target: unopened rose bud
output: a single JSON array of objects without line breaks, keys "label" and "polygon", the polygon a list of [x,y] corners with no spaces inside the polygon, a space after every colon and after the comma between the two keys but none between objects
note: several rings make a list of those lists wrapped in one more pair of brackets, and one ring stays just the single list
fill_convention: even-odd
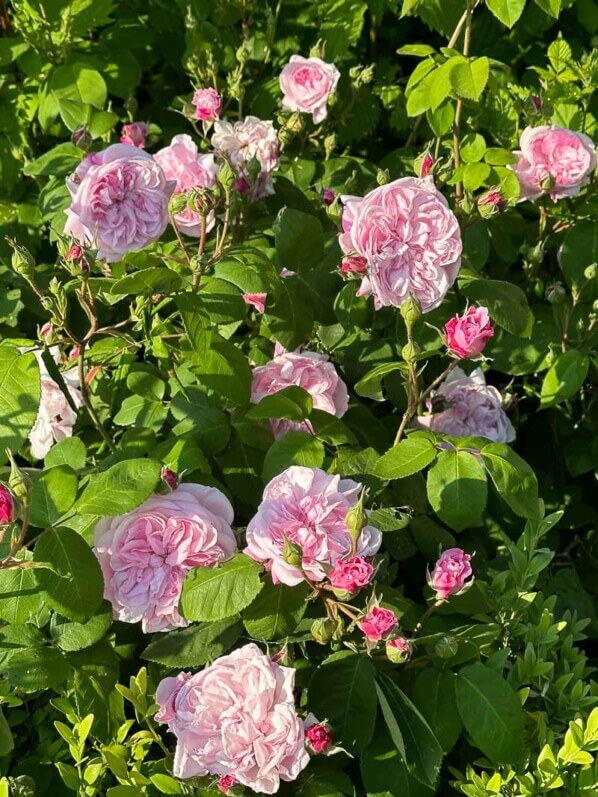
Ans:
[{"label": "unopened rose bud", "polygon": [[403,637],[399,637],[386,641],[386,656],[392,663],[399,664],[408,661],[412,654],[412,645],[410,641]]},{"label": "unopened rose bud", "polygon": [[9,240],[8,242],[13,247],[13,252],[11,260],[11,264],[14,271],[21,276],[28,282],[33,282],[35,275],[35,260],[27,248]]},{"label": "unopened rose bud", "polygon": [[234,787],[237,783],[237,779],[232,775],[228,774],[220,777],[217,785],[218,789],[222,794],[227,795],[230,789]]},{"label": "unopened rose bud", "polygon": [[93,138],[91,134],[84,125],[76,129],[71,136],[71,142],[77,147],[85,151],[89,150],[93,143]]},{"label": "unopened rose bud", "polygon": [[352,539],[356,542],[358,541],[365,523],[366,518],[364,508],[364,502],[366,494],[366,490],[362,490],[359,498],[355,505],[345,514],[345,523]]},{"label": "unopened rose bud", "polygon": [[323,203],[327,206],[331,205],[334,201],[336,195],[334,189],[329,187],[322,191],[322,199]]},{"label": "unopened rose bud", "polygon": [[421,304],[415,296],[411,295],[407,300],[402,303],[400,310],[402,316],[405,322],[406,327],[409,333],[413,330],[416,324],[422,316],[422,309]]},{"label": "unopened rose bud", "polygon": [[313,753],[318,754],[325,753],[332,744],[333,737],[329,727],[326,723],[317,723],[305,729],[305,738]]},{"label": "unopened rose bud", "polygon": [[388,169],[378,169],[376,178],[378,186],[387,185],[391,180],[390,173]]},{"label": "unopened rose bud", "polygon": [[187,197],[185,193],[176,193],[171,196],[168,205],[168,209],[170,214],[175,216],[179,213],[183,212],[187,207]]},{"label": "unopened rose bud", "polygon": [[562,284],[558,282],[547,285],[545,295],[545,299],[552,304],[558,305],[562,303],[567,295],[566,290]]},{"label": "unopened rose bud", "polygon": [[531,112],[537,114],[541,112],[542,108],[542,101],[539,95],[531,95],[529,99],[530,109]]},{"label": "unopened rose bud", "polygon": [[598,264],[594,263],[585,268],[584,272],[584,276],[586,280],[594,280],[598,274]]},{"label": "unopened rose bud", "polygon": [[336,136],[333,132],[325,137],[324,142],[324,146],[326,158],[329,158],[334,152],[336,148],[337,141]]},{"label": "unopened rose bud", "polygon": [[282,556],[285,563],[300,569],[303,563],[303,559],[302,550],[300,546],[294,543],[285,535],[283,535],[284,539],[283,545]]},{"label": "unopened rose bud", "polygon": [[4,526],[13,522],[15,518],[15,510],[13,498],[11,492],[4,484],[0,483],[0,526]]},{"label": "unopened rose bud", "polygon": [[451,658],[457,654],[458,650],[458,642],[455,637],[451,636],[445,635],[435,644],[434,648],[435,654],[441,658],[446,659]]},{"label": "unopened rose bud", "polygon": [[361,276],[366,274],[367,270],[367,261],[364,257],[358,256],[349,256],[342,259],[340,271],[345,277],[353,274]]},{"label": "unopened rose bud", "polygon": [[323,645],[329,644],[332,640],[336,631],[334,622],[329,618],[323,618],[314,620],[311,626],[311,635],[316,642]]},{"label": "unopened rose bud", "polygon": [[494,215],[502,213],[506,207],[506,204],[499,190],[497,189],[491,189],[478,198],[477,202],[480,215],[485,218],[489,218]]},{"label": "unopened rose bud", "polygon": [[427,152],[414,160],[414,168],[417,175],[421,178],[425,178],[431,173],[434,167],[434,160],[430,154]]},{"label": "unopened rose bud", "polygon": [[178,482],[177,474],[174,471],[167,467],[163,467],[161,473],[161,478],[164,483],[173,491],[176,489]]},{"label": "unopened rose bud", "polygon": [[239,177],[235,183],[235,189],[239,195],[243,195],[247,194],[251,189],[249,182],[243,177]]},{"label": "unopened rose bud", "polygon": [[416,362],[418,357],[422,351],[421,347],[414,341],[410,341],[402,348],[401,353],[402,358],[408,363],[412,363]]},{"label": "unopened rose bud", "polygon": [[7,449],[6,453],[10,461],[11,466],[8,486],[12,495],[18,499],[23,506],[28,506],[30,502],[30,498],[32,483],[28,475],[19,468],[15,461],[11,451]]}]

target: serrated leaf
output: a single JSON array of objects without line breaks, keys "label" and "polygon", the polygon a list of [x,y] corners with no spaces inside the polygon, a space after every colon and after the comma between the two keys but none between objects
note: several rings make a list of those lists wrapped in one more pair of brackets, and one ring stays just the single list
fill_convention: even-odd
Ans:
[{"label": "serrated leaf", "polygon": [[537,479],[531,467],[506,444],[498,443],[489,443],[482,448],[480,452],[490,476],[499,494],[516,515],[536,521],[542,517],[538,499],[538,484]]},{"label": "serrated leaf", "polygon": [[491,12],[505,25],[510,28],[517,22],[524,10],[526,0],[486,0],[486,4]]},{"label": "serrated leaf", "polygon": [[540,401],[542,407],[551,407],[575,396],[583,385],[588,374],[590,362],[588,355],[576,349],[570,349],[559,354],[547,372],[542,383]]},{"label": "serrated leaf", "polygon": [[486,505],[487,495],[487,482],[484,467],[474,455],[466,451],[445,450],[439,454],[435,464],[428,470],[427,483],[427,493],[430,504],[438,516],[454,530],[460,531],[479,522]]},{"label": "serrated leaf", "polygon": [[450,81],[453,88],[458,96],[471,100],[478,101],[488,81],[490,64],[488,58],[484,56],[476,59],[460,61],[453,66],[450,73]]},{"label": "serrated leaf", "polygon": [[298,465],[308,467],[321,467],[324,460],[325,452],[322,442],[306,432],[300,431],[291,431],[276,440],[269,449],[264,460],[263,473],[263,478],[266,483],[287,468],[293,465]]},{"label": "serrated leaf", "polygon": [[308,591],[306,584],[292,587],[267,581],[257,597],[243,613],[243,622],[248,633],[254,638],[260,640],[271,640],[282,639],[293,632],[301,619],[307,606],[306,602]]},{"label": "serrated leaf", "polygon": [[6,447],[16,452],[21,448],[36,420],[40,399],[40,378],[39,367],[35,356],[32,352],[22,353],[15,347],[8,345],[1,345],[0,350],[0,461],[4,461]]},{"label": "serrated leaf", "polygon": [[238,617],[233,617],[201,625],[191,625],[186,628],[158,635],[156,639],[146,647],[142,654],[144,658],[172,668],[198,667],[226,653],[237,642],[243,631],[242,625]]},{"label": "serrated leaf", "polygon": [[75,505],[76,512],[81,515],[116,516],[135,508],[151,495],[160,478],[161,466],[159,462],[148,459],[130,459],[118,463],[100,473],[92,474],[81,496]]},{"label": "serrated leaf", "polygon": [[404,478],[422,470],[435,459],[437,452],[433,442],[426,437],[412,436],[403,440],[384,454],[374,467],[374,475],[387,480]]},{"label": "serrated leaf", "polygon": [[223,564],[215,568],[195,568],[188,573],[184,583],[181,598],[181,607],[183,615],[188,619],[206,622],[220,620],[236,614],[249,605],[259,593],[263,585],[259,577],[261,566],[244,554],[237,554]]}]

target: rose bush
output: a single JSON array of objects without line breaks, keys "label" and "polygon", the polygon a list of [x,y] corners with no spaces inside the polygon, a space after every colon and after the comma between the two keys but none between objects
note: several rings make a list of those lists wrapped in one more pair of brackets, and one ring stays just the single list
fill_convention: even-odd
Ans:
[{"label": "rose bush", "polygon": [[300,797],[594,795],[598,779],[596,520],[596,374],[598,271],[596,204],[596,11],[594,0],[314,0],[266,2],[28,0],[0,3],[0,795],[110,797],[275,793]]}]

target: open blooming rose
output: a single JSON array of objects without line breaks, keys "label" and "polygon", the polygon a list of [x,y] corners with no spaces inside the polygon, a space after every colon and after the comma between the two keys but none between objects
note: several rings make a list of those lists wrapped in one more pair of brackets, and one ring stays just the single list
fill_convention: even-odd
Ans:
[{"label": "open blooming rose", "polygon": [[196,90],[191,103],[195,106],[195,118],[204,121],[217,121],[220,117],[222,99],[220,95],[214,88],[210,87]]},{"label": "open blooming rose", "polygon": [[390,305],[399,307],[413,294],[421,304],[423,312],[428,312],[439,306],[458,275],[462,249],[461,235],[458,223],[445,198],[435,187],[431,178],[424,179],[405,177],[374,189],[364,197],[344,196],[340,245],[346,256],[364,258],[367,264],[367,272],[360,287],[359,295],[373,294],[376,309]]},{"label": "open blooming rose", "polygon": [[[161,167],[167,180],[176,181],[175,194],[186,193],[194,188],[210,188],[215,184],[218,171],[213,154],[199,154],[197,146],[190,136],[185,134],[181,134],[173,137],[169,146],[158,151],[154,157],[156,161]],[[188,208],[174,216],[177,227],[180,231],[190,236],[199,237],[202,229],[201,214]],[[211,211],[206,218],[206,231],[211,231],[215,222],[214,215]]]},{"label": "open blooming rose", "polygon": [[555,202],[567,196],[576,196],[589,181],[592,173],[596,167],[595,145],[587,135],[554,125],[550,126],[528,127],[523,131],[520,140],[520,150],[516,151],[519,160],[513,167],[521,186],[520,200],[536,199],[546,191]]},{"label": "open blooming rose", "polygon": [[446,323],[444,339],[450,354],[461,359],[477,357],[482,353],[488,341],[494,334],[494,329],[490,322],[487,308],[471,306],[463,315],[454,317]]},{"label": "open blooming rose", "polygon": [[283,94],[283,109],[291,111],[298,111],[311,114],[314,124],[322,122],[327,116],[327,104],[329,96],[336,88],[340,75],[334,64],[329,64],[316,57],[305,58],[299,55],[292,55],[288,64],[283,69],[280,76],[280,84]]},{"label": "open blooming rose", "polygon": [[[318,468],[292,466],[271,480],[265,488],[262,501],[247,528],[247,546],[244,553],[263,564],[271,573],[273,582],[294,586],[304,581],[303,570],[312,581],[319,582],[326,577],[325,565],[333,566],[352,551],[352,539],[345,520],[347,513],[358,501],[363,486],[354,481],[329,474]],[[379,530],[366,525],[361,532],[357,545],[357,554],[363,557],[374,555],[380,547],[382,538]],[[283,555],[285,539],[302,549],[302,570],[286,562]]]},{"label": "open blooming rose", "polygon": [[[275,348],[274,357],[267,365],[254,367],[253,374],[251,401],[256,403],[266,396],[273,394],[289,386],[300,386],[312,396],[314,408],[342,417],[348,409],[348,392],[345,383],[341,380],[327,355],[306,351],[288,352],[278,343]],[[312,431],[311,425],[307,422],[298,423],[285,419],[273,419],[270,424],[276,439],[291,430],[301,430]]]},{"label": "open blooming rose", "polygon": [[166,495],[153,495],[137,508],[120,516],[100,520],[94,531],[94,550],[103,571],[105,585],[104,596],[112,604],[116,618],[125,622],[142,622],[143,632],[148,633],[189,625],[178,610],[181,589],[188,570],[199,567],[213,567],[232,556],[238,547],[231,526],[234,514],[231,504],[219,489],[197,484],[183,484]]},{"label": "open blooming rose", "polygon": [[495,442],[512,442],[516,436],[514,428],[502,407],[502,396],[496,388],[486,384],[484,375],[481,369],[476,369],[468,376],[461,368],[454,368],[436,392],[431,395],[435,402],[440,398],[447,409],[417,417],[417,425],[441,433],[460,436],[478,436],[485,437]]},{"label": "open blooming rose", "polygon": [[169,223],[168,203],[176,184],[172,181],[168,181],[162,169],[152,156],[138,147],[125,144],[115,144],[100,152],[89,154],[77,168],[74,175],[66,181],[72,199],[70,207],[66,210],[67,220],[64,232],[83,245],[92,245],[98,249],[98,257],[110,263],[121,260],[128,252],[139,250],[160,238]]},{"label": "open blooming rose", "polygon": [[[275,663],[254,644],[248,644],[215,661],[198,674],[185,673],[162,680],[156,692],[156,701],[160,707],[155,719],[166,724],[177,739],[173,771],[177,778],[212,775],[234,778],[239,783],[257,792],[271,794],[278,792],[280,781],[293,781],[308,764],[309,756],[305,748],[304,726],[295,709],[293,693],[295,670]],[[234,781],[226,780],[227,787],[233,786]]]},{"label": "open blooming rose", "polygon": [[356,593],[362,588],[368,585],[374,574],[374,569],[372,565],[360,556],[353,556],[346,559],[338,560],[328,575],[331,586],[336,590],[346,592],[351,594]]},{"label": "open blooming rose", "polygon": [[435,591],[438,600],[445,600],[449,597],[462,591],[466,584],[471,583],[468,579],[472,576],[472,570],[470,562],[471,556],[459,548],[451,548],[442,553],[428,579],[429,586]]},{"label": "open blooming rose", "polygon": [[398,625],[398,618],[392,610],[383,607],[373,606],[358,624],[365,636],[369,639],[375,641],[379,641],[386,638]]},{"label": "open blooming rose", "polygon": [[[264,121],[254,116],[249,116],[244,119],[233,123],[217,121],[214,127],[214,133],[211,140],[213,147],[230,161],[231,165],[248,190],[252,189],[252,199],[259,199],[274,193],[271,173],[279,164],[279,145],[276,129],[271,121]],[[257,159],[261,168],[256,184],[252,186],[248,166],[253,157]]]}]

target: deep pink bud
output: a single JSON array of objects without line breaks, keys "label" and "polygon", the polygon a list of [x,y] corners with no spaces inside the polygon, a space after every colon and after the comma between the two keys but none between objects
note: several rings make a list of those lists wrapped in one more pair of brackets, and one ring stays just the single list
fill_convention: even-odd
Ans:
[{"label": "deep pink bud", "polygon": [[251,187],[250,183],[243,177],[239,177],[235,183],[235,187],[237,192],[242,195],[246,194],[250,191]]},{"label": "deep pink bud", "polygon": [[51,322],[47,322],[42,326],[41,331],[41,336],[44,338],[48,338],[51,336],[52,332],[52,326]]},{"label": "deep pink bud", "polygon": [[390,661],[396,664],[405,662],[411,657],[412,651],[412,645],[410,641],[403,637],[399,637],[386,641],[386,655]]},{"label": "deep pink bud", "polygon": [[172,470],[166,467],[163,467],[161,473],[161,478],[168,486],[173,492],[177,488],[178,482],[177,474]]},{"label": "deep pink bud", "polygon": [[236,778],[232,774],[221,776],[218,782],[217,786],[220,792],[226,795],[228,792],[237,782]]},{"label": "deep pink bud", "polygon": [[360,275],[364,275],[367,270],[367,261],[364,257],[358,256],[350,256],[343,259],[341,265],[341,272],[346,275],[352,273]]},{"label": "deep pink bud", "polygon": [[373,606],[370,610],[358,624],[360,628],[366,637],[371,640],[378,641],[384,639],[395,629],[398,624],[398,619],[394,613],[389,609],[377,606]]},{"label": "deep pink bud", "polygon": [[450,354],[460,359],[476,357],[482,353],[488,341],[494,334],[494,329],[490,321],[488,311],[486,307],[471,306],[463,315],[454,317],[446,323],[445,328],[444,340]]},{"label": "deep pink bud", "polygon": [[498,189],[492,189],[480,196],[477,201],[478,207],[482,216],[487,217],[504,212],[507,205],[501,193]]},{"label": "deep pink bud", "polygon": [[120,139],[121,143],[130,145],[141,149],[145,147],[147,134],[149,130],[148,125],[144,122],[135,122],[133,123],[124,125]]},{"label": "deep pink bud", "polygon": [[266,305],[267,293],[243,293],[242,296],[243,300],[246,304],[254,307],[259,313],[263,314],[265,313]]},{"label": "deep pink bud", "polygon": [[530,101],[533,108],[536,113],[540,112],[542,108],[542,101],[539,95],[533,95],[530,97]]},{"label": "deep pink bud", "polygon": [[328,575],[331,586],[336,590],[353,594],[357,593],[360,589],[368,585],[374,573],[374,569],[372,565],[363,558],[356,555],[344,560],[339,560],[334,566]]},{"label": "deep pink bud", "polygon": [[70,247],[65,255],[65,260],[69,262],[75,262],[77,263],[83,259],[84,253],[82,248],[79,244],[75,244]]},{"label": "deep pink bud", "polygon": [[331,745],[333,738],[332,734],[328,726],[324,723],[319,723],[307,728],[306,727],[305,736],[309,746],[315,754],[320,754],[325,752]]},{"label": "deep pink bud", "polygon": [[0,483],[0,526],[6,525],[10,523],[14,520],[15,515],[13,498],[11,493],[5,485]]},{"label": "deep pink bud", "polygon": [[192,103],[195,107],[195,118],[204,121],[217,121],[220,117],[222,98],[215,89],[211,88],[198,89],[193,95]]},{"label": "deep pink bud", "polygon": [[84,150],[89,149],[93,142],[93,138],[85,126],[83,126],[76,129],[71,136],[71,142],[77,147]]},{"label": "deep pink bud", "polygon": [[431,574],[428,574],[428,584],[436,593],[437,600],[446,600],[449,596],[460,593],[464,587],[472,583],[467,581],[471,576],[473,572],[470,564],[471,556],[458,547],[445,550],[436,563]]},{"label": "deep pink bud", "polygon": [[334,201],[336,194],[333,188],[328,187],[322,191],[322,200],[326,206],[331,205]]},{"label": "deep pink bud", "polygon": [[425,178],[430,172],[434,165],[434,161],[431,155],[428,152],[424,157],[421,163],[420,170],[420,177]]}]

